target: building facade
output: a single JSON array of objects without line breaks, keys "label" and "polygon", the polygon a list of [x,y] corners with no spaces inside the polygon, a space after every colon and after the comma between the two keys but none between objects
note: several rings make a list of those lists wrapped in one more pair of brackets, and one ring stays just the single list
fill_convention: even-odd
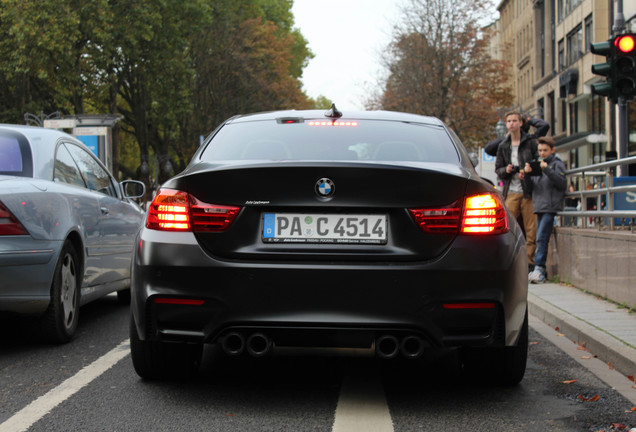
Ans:
[{"label": "building facade", "polygon": [[[591,85],[603,79],[591,72],[592,64],[605,62],[605,58],[594,55],[590,52],[590,44],[605,41],[610,37],[617,12],[614,0],[504,0],[497,6],[500,16],[497,27],[501,37],[492,41],[501,44],[497,52],[511,64],[511,83],[515,97],[515,105],[520,107],[523,112],[544,118],[551,126],[550,133],[555,139],[559,153],[569,168],[584,166],[603,161],[616,150],[616,108],[603,97],[591,93]],[[623,13],[626,24],[626,32],[636,28],[636,0],[623,0]],[[629,132],[629,156],[636,155],[636,103],[632,102],[628,108],[631,117]],[[629,175],[636,175],[636,164],[630,167]]]}]

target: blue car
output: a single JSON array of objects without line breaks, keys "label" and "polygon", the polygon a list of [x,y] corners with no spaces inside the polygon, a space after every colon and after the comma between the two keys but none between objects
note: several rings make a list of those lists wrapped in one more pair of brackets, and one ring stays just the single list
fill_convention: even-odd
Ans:
[{"label": "blue car", "polygon": [[0,315],[13,314],[34,317],[40,321],[42,331],[47,340],[62,343],[71,340],[77,328],[80,306],[88,302],[115,291],[123,302],[130,299],[130,265],[135,237],[144,218],[144,212],[132,199],[142,197],[146,189],[142,182],[130,180],[119,183],[108,171],[98,158],[79,140],[61,131],[36,127],[9,125],[0,125]]}]

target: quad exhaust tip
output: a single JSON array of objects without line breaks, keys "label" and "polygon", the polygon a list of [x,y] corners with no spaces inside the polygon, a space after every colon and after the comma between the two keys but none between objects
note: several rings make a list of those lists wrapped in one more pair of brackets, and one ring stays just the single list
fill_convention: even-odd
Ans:
[{"label": "quad exhaust tip", "polygon": [[405,337],[400,341],[394,335],[381,335],[376,341],[376,354],[379,358],[386,359],[390,359],[394,358],[400,354],[406,358],[413,359],[420,357],[428,344],[421,337],[414,335],[409,335]]},{"label": "quad exhaust tip", "polygon": [[[396,336],[385,334],[377,338],[375,342],[375,351],[377,356],[382,359],[391,359],[396,357],[401,354],[404,358],[414,359],[420,357],[429,344],[420,337],[416,335],[409,335],[399,340]],[[261,357],[266,355],[271,351],[273,344],[272,340],[265,334],[258,332],[251,334],[246,338],[241,332],[230,332],[224,336],[221,342],[222,350],[227,354],[233,356],[237,356],[246,351],[253,357]]]},{"label": "quad exhaust tip", "polygon": [[234,356],[239,355],[244,351],[245,347],[245,340],[244,336],[240,333],[235,332],[231,332],[226,335],[223,339],[221,345],[223,350],[226,354]]},{"label": "quad exhaust tip", "polygon": [[254,333],[247,338],[246,347],[249,354],[255,357],[260,357],[266,355],[270,350],[272,345],[272,341],[265,335],[261,333]]},{"label": "quad exhaust tip", "polygon": [[272,342],[270,338],[261,333],[253,333],[246,339],[242,333],[236,332],[231,332],[224,336],[221,342],[222,351],[227,354],[233,356],[241,355],[245,350],[251,355],[255,357],[260,357],[268,354],[272,347]]}]

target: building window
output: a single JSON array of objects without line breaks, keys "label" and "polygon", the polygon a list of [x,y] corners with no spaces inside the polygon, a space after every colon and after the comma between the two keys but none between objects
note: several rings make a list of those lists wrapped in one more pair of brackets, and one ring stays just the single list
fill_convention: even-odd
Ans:
[{"label": "building window", "polygon": [[[553,71],[557,70],[556,61],[556,32],[555,30],[556,26],[554,13],[553,12],[549,14],[550,16],[550,51],[550,66]],[[552,11],[554,11],[555,4],[555,0],[551,0],[550,9]]]},{"label": "building window", "polygon": [[557,14],[559,24],[563,19],[564,17],[564,0],[558,0],[557,5]]},{"label": "building window", "polygon": [[601,133],[605,133],[605,98],[601,96],[595,95],[588,102],[587,116],[588,130],[594,132]]},{"label": "building window", "polygon": [[558,70],[559,72],[565,69],[566,65],[565,60],[565,44],[563,39],[561,39],[558,43]]},{"label": "building window", "polygon": [[590,44],[594,42],[593,37],[593,18],[591,14],[589,16],[585,18],[584,24],[585,28],[585,43],[584,52],[586,53],[590,51]]},{"label": "building window", "polygon": [[583,0],[565,0],[565,16],[569,15],[575,8],[581,4]]},{"label": "building window", "polygon": [[567,123],[567,103],[565,99],[561,99],[561,132],[565,132],[568,130],[566,129]]},{"label": "building window", "polygon": [[555,123],[556,125],[556,114],[555,93],[551,91],[548,95],[548,104],[550,112],[549,113],[549,120],[550,126],[552,130],[552,135],[556,135]]},{"label": "building window", "polygon": [[570,65],[577,61],[583,54],[583,33],[582,26],[579,24],[574,30],[567,35],[567,65]]},{"label": "building window", "polygon": [[573,134],[579,132],[578,123],[578,102],[573,103],[569,104],[570,124],[570,134]]}]

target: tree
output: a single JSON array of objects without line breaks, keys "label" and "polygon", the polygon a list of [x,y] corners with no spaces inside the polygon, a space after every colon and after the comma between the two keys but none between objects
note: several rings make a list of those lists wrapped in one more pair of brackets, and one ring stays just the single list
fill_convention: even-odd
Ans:
[{"label": "tree", "polygon": [[438,117],[447,123],[469,147],[485,142],[492,138],[492,129],[497,119],[496,108],[510,105],[512,101],[512,90],[507,86],[506,63],[492,59],[487,52],[489,36],[481,33],[479,23],[486,14],[489,3],[483,0],[410,0],[403,10],[403,20],[390,46],[387,62],[389,74],[381,95],[369,104],[392,110],[399,110]]},{"label": "tree", "polygon": [[[123,116],[113,135],[113,172],[142,179],[149,186],[165,180],[177,170],[183,169],[198,146],[200,136],[207,134],[223,121],[236,114],[285,108],[306,108],[312,103],[301,90],[299,78],[311,54],[301,33],[293,27],[292,0],[116,0],[0,0],[0,118],[1,122],[22,123],[25,112],[75,114],[105,113]],[[137,143],[138,151],[123,148],[124,164],[119,165],[119,144],[128,146]],[[155,157],[159,164],[159,175],[154,179],[152,165]],[[118,127],[124,134],[119,141]]]}]

